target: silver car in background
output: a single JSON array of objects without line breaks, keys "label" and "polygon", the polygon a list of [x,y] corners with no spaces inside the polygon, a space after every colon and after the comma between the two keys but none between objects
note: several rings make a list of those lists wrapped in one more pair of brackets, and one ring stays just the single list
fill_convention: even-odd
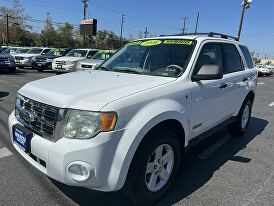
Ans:
[{"label": "silver car in background", "polygon": [[117,51],[114,50],[101,50],[99,51],[89,59],[83,60],[78,62],[76,68],[77,71],[85,70],[94,69],[103,62],[110,57]]}]

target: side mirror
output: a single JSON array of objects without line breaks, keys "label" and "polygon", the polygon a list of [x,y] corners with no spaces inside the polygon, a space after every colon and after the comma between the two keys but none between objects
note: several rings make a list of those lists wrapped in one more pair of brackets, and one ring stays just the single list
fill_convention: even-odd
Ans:
[{"label": "side mirror", "polygon": [[87,59],[89,59],[93,56],[89,55],[88,54]]},{"label": "side mirror", "polygon": [[222,79],[223,77],[223,72],[220,66],[218,65],[203,65],[200,69],[197,74],[192,77],[192,80],[196,81],[205,80],[209,80]]}]

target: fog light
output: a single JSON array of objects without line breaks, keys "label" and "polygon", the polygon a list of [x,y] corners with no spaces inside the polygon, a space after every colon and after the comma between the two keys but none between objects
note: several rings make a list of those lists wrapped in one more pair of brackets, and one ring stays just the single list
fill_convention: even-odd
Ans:
[{"label": "fog light", "polygon": [[95,172],[94,171],[93,167],[89,164],[84,162],[76,161],[78,162],[73,162],[68,165],[67,168],[67,175],[71,178],[76,181],[85,181],[91,177],[93,177]]}]

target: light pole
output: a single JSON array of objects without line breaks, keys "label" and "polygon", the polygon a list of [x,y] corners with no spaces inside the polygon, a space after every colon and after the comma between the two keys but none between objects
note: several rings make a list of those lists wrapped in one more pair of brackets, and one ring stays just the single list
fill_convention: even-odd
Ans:
[{"label": "light pole", "polygon": [[242,7],[242,12],[240,22],[239,28],[238,32],[237,39],[240,40],[241,33],[243,22],[244,17],[245,13],[245,10],[251,7],[252,1],[253,0],[243,0]]}]

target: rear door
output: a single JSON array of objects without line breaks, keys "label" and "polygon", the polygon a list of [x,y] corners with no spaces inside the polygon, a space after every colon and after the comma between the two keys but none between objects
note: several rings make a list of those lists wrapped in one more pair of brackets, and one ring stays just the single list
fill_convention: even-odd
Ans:
[{"label": "rear door", "polygon": [[235,44],[229,43],[224,43],[222,44],[223,60],[223,68],[224,74],[223,78],[225,83],[226,81],[227,86],[224,90],[224,93],[226,101],[223,103],[226,109],[225,113],[229,116],[233,116],[233,115],[237,109],[241,106],[244,93],[245,86],[248,80],[248,77],[246,71],[245,72],[243,61],[238,49]]}]

